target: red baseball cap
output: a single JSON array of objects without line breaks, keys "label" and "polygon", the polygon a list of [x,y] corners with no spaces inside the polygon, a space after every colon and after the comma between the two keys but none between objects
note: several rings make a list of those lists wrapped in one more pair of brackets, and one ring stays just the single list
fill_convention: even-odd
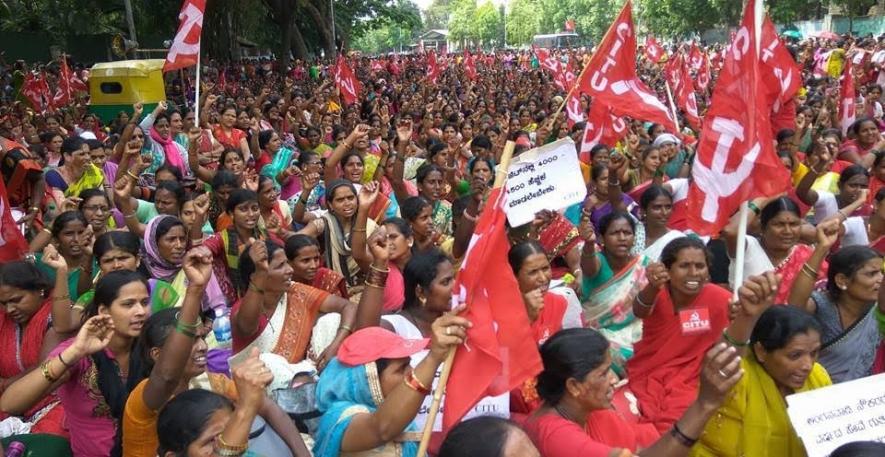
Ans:
[{"label": "red baseball cap", "polygon": [[362,365],[382,358],[393,359],[408,357],[418,352],[427,349],[430,339],[406,339],[390,331],[380,327],[369,327],[357,331],[345,339],[338,350],[337,357],[341,363],[352,366]]}]

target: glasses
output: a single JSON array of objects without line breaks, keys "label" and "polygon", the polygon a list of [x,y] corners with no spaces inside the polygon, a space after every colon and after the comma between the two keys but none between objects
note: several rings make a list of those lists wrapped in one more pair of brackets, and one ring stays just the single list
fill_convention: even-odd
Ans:
[{"label": "glasses", "polygon": [[109,210],[111,209],[107,206],[96,205],[92,205],[90,206],[84,206],[83,209],[87,211],[96,212],[101,212],[103,213],[111,211]]}]

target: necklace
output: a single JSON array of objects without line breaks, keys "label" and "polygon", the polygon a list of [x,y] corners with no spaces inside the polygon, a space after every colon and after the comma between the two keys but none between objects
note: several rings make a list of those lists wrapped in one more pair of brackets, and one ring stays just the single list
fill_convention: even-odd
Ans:
[{"label": "necklace", "polygon": [[580,424],[578,421],[571,417],[571,415],[569,414],[560,407],[560,405],[555,405],[554,409],[560,416],[569,421]]}]

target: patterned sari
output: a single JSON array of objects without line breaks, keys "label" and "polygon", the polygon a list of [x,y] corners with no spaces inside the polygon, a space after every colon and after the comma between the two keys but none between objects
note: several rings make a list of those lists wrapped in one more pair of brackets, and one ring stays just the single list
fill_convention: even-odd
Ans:
[{"label": "patterned sari", "polygon": [[432,222],[436,230],[443,235],[452,236],[452,221],[453,215],[451,203],[444,200],[437,200],[433,205],[433,211],[431,217]]},{"label": "patterned sari", "polygon": [[612,356],[612,368],[622,378],[625,374],[625,363],[633,354],[633,344],[641,338],[642,330],[641,320],[636,319],[632,310],[633,301],[638,294],[648,283],[645,273],[649,260],[646,256],[637,256],[620,271],[616,273],[611,268],[604,253],[597,252],[596,255],[600,263],[600,269],[596,276],[583,279],[583,297],[590,297],[583,305],[585,325],[597,329],[611,342]]},{"label": "patterned sari", "polygon": [[315,274],[312,286],[316,288],[347,299],[349,295],[347,291],[347,284],[342,275],[328,268],[320,267]]}]

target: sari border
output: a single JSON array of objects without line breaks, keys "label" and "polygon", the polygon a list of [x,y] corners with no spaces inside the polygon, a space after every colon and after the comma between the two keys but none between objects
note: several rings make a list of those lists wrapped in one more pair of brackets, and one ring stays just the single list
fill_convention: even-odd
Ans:
[{"label": "sari border", "polygon": [[380,379],[376,362],[365,363],[366,375],[371,396],[377,407],[380,407],[384,400],[384,399],[380,384]]}]

